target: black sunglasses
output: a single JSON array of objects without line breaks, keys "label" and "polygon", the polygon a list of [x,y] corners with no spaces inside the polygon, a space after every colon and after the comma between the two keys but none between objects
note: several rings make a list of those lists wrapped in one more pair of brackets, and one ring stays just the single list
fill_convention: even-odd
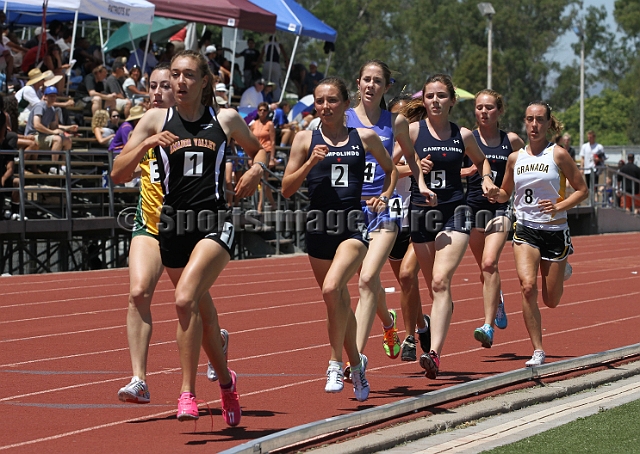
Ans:
[{"label": "black sunglasses", "polygon": [[117,114],[115,115],[111,115],[111,118],[117,118],[121,117]]}]

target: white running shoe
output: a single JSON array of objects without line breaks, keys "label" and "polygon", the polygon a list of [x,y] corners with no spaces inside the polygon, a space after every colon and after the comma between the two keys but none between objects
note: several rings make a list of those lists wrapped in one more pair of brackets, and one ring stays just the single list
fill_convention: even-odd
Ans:
[{"label": "white running shoe", "polygon": [[342,391],[344,386],[344,378],[342,368],[339,362],[335,364],[330,364],[328,368],[326,373],[327,377],[327,381],[325,387],[325,392],[330,393],[337,393]]},{"label": "white running shoe", "polygon": [[[229,332],[225,329],[219,330],[223,340],[223,353],[227,359],[227,357],[229,338]],[[209,381],[214,382],[218,380],[217,374],[215,370],[210,362],[208,362],[207,377]]]},{"label": "white running shoe", "polygon": [[546,357],[545,352],[541,350],[535,350],[532,356],[532,358],[525,363],[526,367],[529,367],[540,366],[544,364]]},{"label": "white running shoe", "polygon": [[351,369],[352,380],[354,392],[356,399],[361,402],[365,401],[368,399],[370,388],[365,376],[368,359],[364,354],[360,354],[360,367],[357,369]]},{"label": "white running shoe", "polygon": [[128,384],[119,390],[118,395],[119,400],[123,402],[136,403],[142,404],[150,402],[150,395],[146,383],[135,375]]},{"label": "white running shoe", "polygon": [[564,281],[566,281],[570,279],[572,275],[572,268],[571,264],[567,261],[564,273]]}]

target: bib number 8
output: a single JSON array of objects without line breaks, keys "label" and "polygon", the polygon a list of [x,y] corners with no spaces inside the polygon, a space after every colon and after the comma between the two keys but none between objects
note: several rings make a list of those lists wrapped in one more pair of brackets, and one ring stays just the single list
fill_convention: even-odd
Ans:
[{"label": "bib number 8", "polygon": [[332,187],[348,187],[348,164],[332,164],[331,169],[331,183]]},{"label": "bib number 8", "polygon": [[430,177],[430,189],[444,189],[446,186],[446,170],[438,170],[436,171],[432,171],[429,173]]},{"label": "bib number 8", "polygon": [[534,192],[533,189],[528,188],[528,189],[525,190],[524,202],[527,204],[532,204],[534,200],[534,195],[533,197]]},{"label": "bib number 8", "polygon": [[203,170],[203,152],[191,152],[187,151],[184,155],[184,161],[183,176],[202,176]]}]

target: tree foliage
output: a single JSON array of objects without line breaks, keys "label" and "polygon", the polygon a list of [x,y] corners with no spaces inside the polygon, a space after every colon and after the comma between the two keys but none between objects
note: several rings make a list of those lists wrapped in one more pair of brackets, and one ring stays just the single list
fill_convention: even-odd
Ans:
[{"label": "tree foliage", "polygon": [[[491,0],[496,13],[493,17],[493,41],[492,88],[503,94],[508,107],[500,125],[521,134],[524,109],[533,100],[548,99],[556,112],[566,110],[570,120],[579,100],[579,65],[576,60],[558,63],[550,61],[548,52],[565,32],[570,34],[578,19],[583,19],[582,23],[587,61],[587,92],[609,89],[588,102],[587,106],[605,115],[614,115],[620,120],[604,118],[591,127],[598,130],[600,140],[611,136],[622,143],[640,142],[640,132],[634,134],[634,122],[629,116],[635,114],[640,131],[640,107],[636,108],[634,101],[640,94],[640,61],[638,57],[640,25],[640,0],[615,0],[615,19],[625,33],[622,37],[606,25],[606,8],[590,7],[580,14],[581,0]],[[487,19],[481,15],[477,7],[478,0],[297,0],[304,6],[338,31],[336,50],[332,58],[330,73],[344,78],[353,91],[360,66],[368,59],[376,58],[387,62],[394,72],[396,83],[389,91],[389,96],[397,95],[403,88],[411,94],[421,90],[426,77],[435,73],[451,74],[455,85],[473,93],[486,87],[487,73]],[[298,61],[318,60],[323,56],[322,43],[310,39],[302,41]],[[454,120],[465,126],[474,126],[472,101],[458,103],[452,114]],[[614,100],[623,110],[599,109],[601,99]],[[573,47],[579,57],[579,44]],[[294,38],[286,37],[290,47]],[[613,96],[618,90],[623,98]]]}]

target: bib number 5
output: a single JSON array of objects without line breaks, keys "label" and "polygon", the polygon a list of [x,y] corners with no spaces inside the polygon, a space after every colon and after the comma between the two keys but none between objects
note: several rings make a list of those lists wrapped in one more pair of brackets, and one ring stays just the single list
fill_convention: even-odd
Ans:
[{"label": "bib number 5", "polygon": [[429,173],[430,177],[430,189],[444,189],[446,186],[446,170],[438,170],[436,171],[432,171]]}]

